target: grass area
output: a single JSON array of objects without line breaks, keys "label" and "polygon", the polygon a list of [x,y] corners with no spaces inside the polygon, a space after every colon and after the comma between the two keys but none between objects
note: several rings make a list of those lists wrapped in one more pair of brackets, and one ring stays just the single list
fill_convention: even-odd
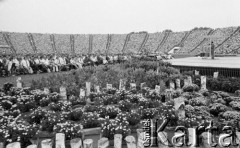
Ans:
[{"label": "grass area", "polygon": [[16,85],[16,81],[18,77],[21,77],[25,87],[30,87],[32,79],[33,80],[37,80],[42,78],[43,77],[44,77],[57,74],[65,73],[69,73],[71,71],[66,71],[68,72],[63,72],[47,73],[36,74],[28,75],[20,75],[16,76],[4,77],[0,77],[0,88],[2,88],[5,82],[6,83],[13,83],[14,85],[15,87]]}]

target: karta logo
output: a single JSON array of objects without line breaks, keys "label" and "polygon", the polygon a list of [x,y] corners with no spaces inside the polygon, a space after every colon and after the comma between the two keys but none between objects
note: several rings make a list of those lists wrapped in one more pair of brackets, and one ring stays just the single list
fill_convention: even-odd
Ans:
[{"label": "karta logo", "polygon": [[[164,119],[162,123],[158,127],[158,120],[154,121],[150,119],[144,121],[144,125],[143,129],[144,135],[144,146],[147,147],[158,146],[158,141],[162,144],[171,147],[181,147],[185,145],[186,146],[199,147],[200,139],[200,135],[205,132],[205,138],[204,136],[205,143],[206,143],[212,147],[215,147],[219,145],[221,147],[229,147],[230,145],[234,146],[238,146],[240,141],[239,139],[240,135],[236,135],[236,129],[230,126],[225,126],[224,125],[222,129],[220,129],[215,126],[213,126],[213,122],[211,120],[208,125],[209,126],[205,127],[201,125],[197,127],[191,128],[187,128],[183,126],[177,126],[174,131],[174,136],[170,138],[166,132],[164,132],[164,130],[169,122],[171,120],[165,119]],[[220,132],[218,131],[222,131],[220,135],[216,135]]]}]

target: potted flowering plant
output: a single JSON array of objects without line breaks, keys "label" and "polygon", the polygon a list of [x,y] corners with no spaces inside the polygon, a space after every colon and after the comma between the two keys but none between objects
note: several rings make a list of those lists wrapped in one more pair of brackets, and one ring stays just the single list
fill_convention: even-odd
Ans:
[{"label": "potted flowering plant", "polygon": [[55,103],[53,102],[48,105],[48,106],[50,110],[57,112],[62,111],[64,109],[64,105],[63,102],[59,102]]},{"label": "potted flowering plant", "polygon": [[49,133],[53,132],[53,130],[54,126],[58,123],[61,123],[65,121],[64,119],[54,114],[50,114],[52,115],[48,116],[42,120],[41,119],[40,128],[41,131],[45,131]]},{"label": "potted flowering plant", "polygon": [[13,103],[11,101],[7,100],[2,100],[1,102],[1,106],[2,106],[4,110],[8,110],[12,107]]},{"label": "potted flowering plant", "polygon": [[83,109],[81,108],[77,108],[75,109],[70,111],[68,115],[69,117],[68,118],[73,121],[80,121],[82,119],[83,115]]},{"label": "potted flowering plant", "polygon": [[82,125],[76,123],[72,123],[68,121],[67,121],[63,123],[59,123],[54,126],[53,131],[56,133],[64,133],[65,135],[66,140],[70,140],[76,138],[81,138],[82,136],[81,132],[82,128]]},{"label": "potted flowering plant", "polygon": [[109,116],[110,119],[114,119],[118,114],[120,111],[120,109],[114,106],[107,106],[106,109],[106,116]]},{"label": "potted flowering plant", "polygon": [[114,135],[117,134],[122,134],[123,136],[123,140],[126,136],[130,135],[131,131],[130,126],[129,128],[129,123],[124,118],[120,123],[120,119],[112,119],[106,118],[106,119],[102,125],[101,128],[101,137],[105,137],[109,139],[110,141],[110,145],[113,145],[114,141],[113,143]]},{"label": "potted flowering plant", "polygon": [[128,100],[121,100],[119,103],[119,109],[124,112],[130,112],[130,111],[132,107],[132,103]]},{"label": "potted flowering plant", "polygon": [[46,119],[45,118],[52,115],[53,114],[55,113],[50,111],[45,110],[40,107],[38,108],[28,115],[26,115],[26,117],[27,121],[31,124],[33,123],[40,124],[42,119]]},{"label": "potted flowering plant", "polygon": [[15,142],[20,142],[22,147],[26,147],[26,146],[31,144],[29,140],[30,139],[34,138],[38,134],[39,128],[39,126],[35,124],[30,125],[23,123],[25,122],[20,122],[13,124],[10,123],[12,122],[7,122],[9,123],[1,126],[0,135],[0,141],[5,143],[3,144],[7,145],[8,143]]},{"label": "potted flowering plant", "polygon": [[83,112],[83,117],[82,124],[84,129],[87,128],[93,128],[100,127],[101,125],[101,121],[99,119],[99,113],[98,115],[95,111],[94,113],[90,112],[85,112],[84,114]]},{"label": "potted flowering plant", "polygon": [[47,105],[51,102],[49,98],[49,97],[43,97],[40,101],[39,99],[39,103],[41,107],[49,106]]},{"label": "potted flowering plant", "polygon": [[138,127],[141,120],[141,115],[137,112],[129,112],[131,113],[127,113],[127,121],[128,121],[131,128],[131,130],[132,132],[139,128],[140,127]]},{"label": "potted flowering plant", "polygon": [[55,92],[54,92],[50,94],[49,93],[49,98],[51,102],[58,103],[56,102],[60,101],[61,97],[59,93]]},{"label": "potted flowering plant", "polygon": [[162,120],[164,119],[168,119],[171,121],[167,124],[171,127],[176,126],[177,124],[178,118],[175,111],[174,104],[172,101],[168,101],[159,108],[158,109],[158,114],[157,119],[160,119],[159,121],[161,122],[161,118]]}]

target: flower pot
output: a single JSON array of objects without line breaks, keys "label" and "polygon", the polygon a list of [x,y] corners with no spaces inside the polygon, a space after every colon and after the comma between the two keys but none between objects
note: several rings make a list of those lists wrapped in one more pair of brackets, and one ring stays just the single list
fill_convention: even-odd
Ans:
[{"label": "flower pot", "polygon": [[[109,146],[114,146],[114,140],[109,140]],[[125,140],[122,140],[122,145],[126,145],[127,144]]]},{"label": "flower pot", "polygon": [[138,129],[142,128],[140,124],[136,124],[138,125],[131,126],[130,125],[131,133],[137,133],[137,129]]},{"label": "flower pot", "polygon": [[97,127],[95,128],[91,128],[83,129],[82,132],[82,139],[85,139],[85,136],[90,135],[100,135],[101,133],[101,127]]}]

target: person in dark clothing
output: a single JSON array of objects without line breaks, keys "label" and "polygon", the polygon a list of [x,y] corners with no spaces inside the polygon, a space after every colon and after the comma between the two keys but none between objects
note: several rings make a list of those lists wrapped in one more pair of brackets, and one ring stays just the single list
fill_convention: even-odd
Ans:
[{"label": "person in dark clothing", "polygon": [[214,56],[215,52],[214,54],[215,50],[214,52],[215,48],[214,44],[215,43],[211,42],[211,59],[214,59],[215,54]]},{"label": "person in dark clothing", "polygon": [[103,59],[99,56],[97,56],[97,61],[96,64],[95,62],[96,66],[103,64]]}]

